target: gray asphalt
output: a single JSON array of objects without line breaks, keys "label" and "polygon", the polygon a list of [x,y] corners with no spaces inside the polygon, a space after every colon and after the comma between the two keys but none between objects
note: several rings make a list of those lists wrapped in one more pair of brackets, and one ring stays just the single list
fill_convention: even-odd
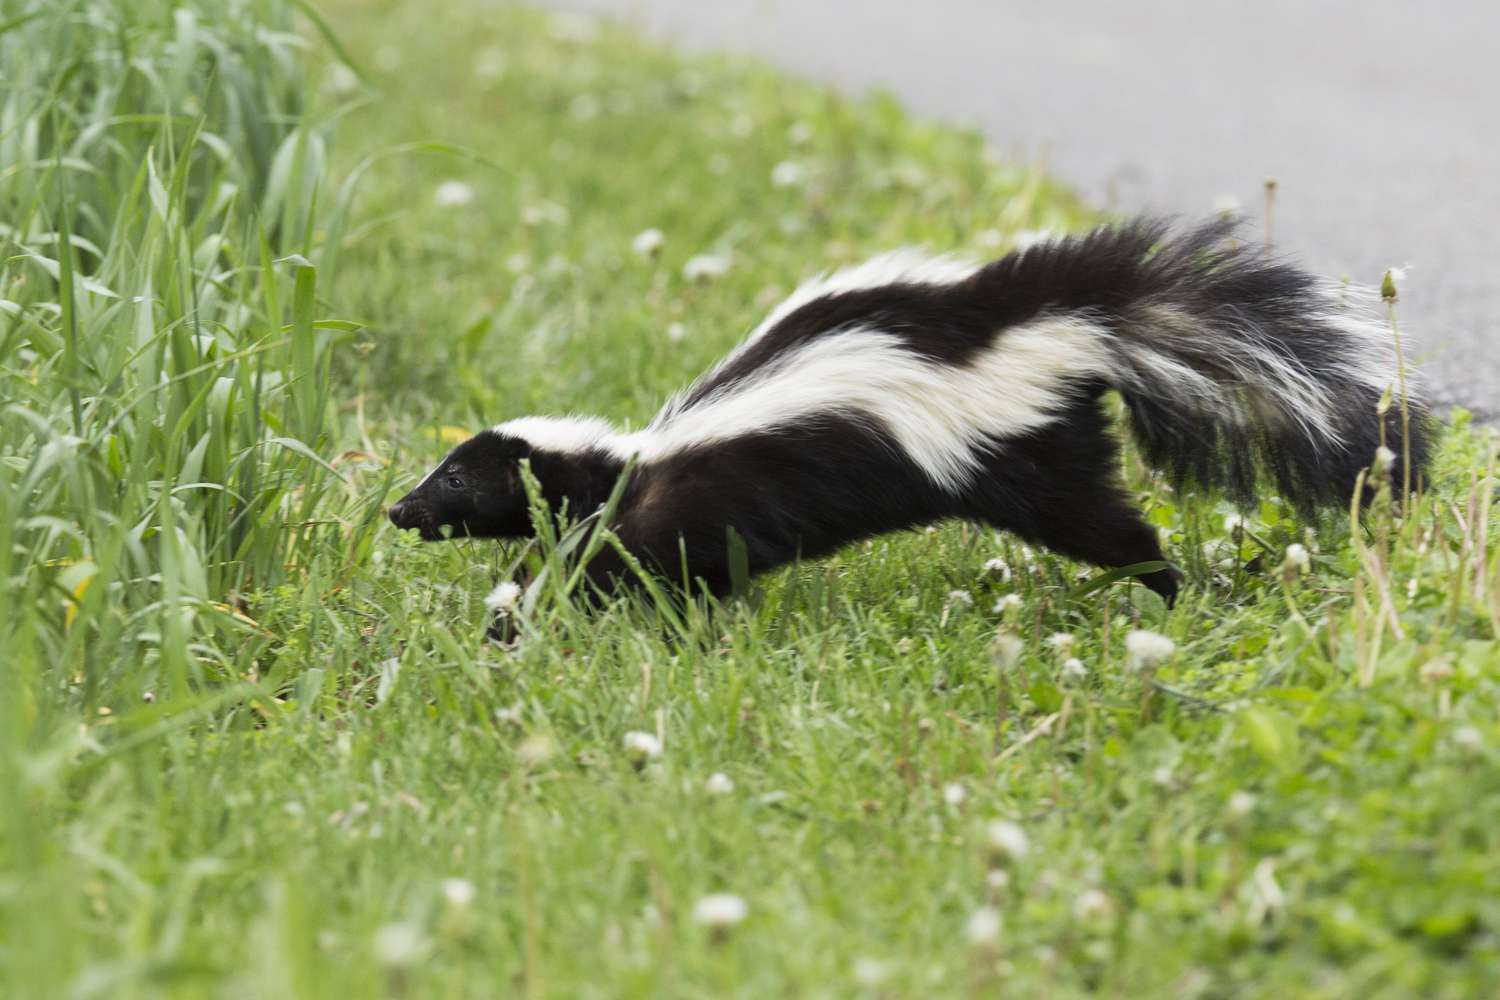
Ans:
[{"label": "gray asphalt", "polygon": [[1125,0],[1053,0],[1045,4],[951,0],[551,0],[551,6],[620,18],[689,49],[743,52],[852,93],[885,87],[923,116],[979,127],[1000,150],[1041,160],[1103,207],[1207,215],[1219,197],[1234,196],[1252,217],[1259,217],[1265,179],[1277,179],[1275,243],[1318,271],[1376,284],[1387,266],[1405,266],[1399,317],[1417,344],[1414,354],[1435,403],[1464,405],[1490,420],[1500,418],[1500,332],[1494,319],[1500,286],[1500,4],[1485,0],[1418,3],[1389,0]]}]

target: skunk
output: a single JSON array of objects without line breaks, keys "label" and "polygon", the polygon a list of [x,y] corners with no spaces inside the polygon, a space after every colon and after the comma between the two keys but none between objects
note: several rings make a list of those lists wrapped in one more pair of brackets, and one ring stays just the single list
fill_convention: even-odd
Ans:
[{"label": "skunk", "polygon": [[[1021,249],[984,266],[902,250],[804,284],[779,306],[727,358],[670,401],[644,429],[625,433],[592,418],[521,417],[464,441],[388,512],[393,524],[430,540],[451,536],[514,538],[533,535],[519,464],[526,459],[550,508],[584,516],[604,504],[629,461],[634,460],[611,526],[625,549],[649,569],[680,579],[683,571],[716,596],[730,590],[729,528],[742,538],[751,573],[823,555],[858,539],[950,518],[978,520],[1073,558],[1110,568],[1165,559],[1156,532],[1135,510],[1119,482],[1118,442],[1100,396],[1115,389],[1146,460],[1178,487],[1203,487],[1247,504],[1267,481],[1302,513],[1348,502],[1381,443],[1404,450],[1400,407],[1378,405],[1399,383],[1390,330],[1371,313],[1372,293],[1322,282],[1235,235],[1233,222],[1216,221],[1176,235],[1162,221],[1143,219]],[[624,558],[607,546],[587,568],[587,578],[603,592],[635,582]],[[1404,451],[1419,474],[1429,452],[1425,410],[1411,398]],[[1182,575],[1171,566],[1142,575],[1142,582],[1171,603]],[[1403,481],[1399,455],[1390,474]]]}]

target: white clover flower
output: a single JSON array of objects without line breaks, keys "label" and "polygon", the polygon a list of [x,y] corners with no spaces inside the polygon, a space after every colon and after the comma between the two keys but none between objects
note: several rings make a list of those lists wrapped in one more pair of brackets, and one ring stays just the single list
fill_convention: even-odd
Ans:
[{"label": "white clover flower", "polygon": [[467,205],[475,200],[475,189],[470,185],[460,180],[448,180],[440,184],[436,189],[434,195],[434,202],[441,207],[459,207]]},{"label": "white clover flower", "polygon": [[943,798],[947,805],[956,808],[962,805],[966,801],[967,792],[964,786],[958,782],[950,782],[943,787]]},{"label": "white clover flower", "polygon": [[376,960],[387,968],[403,968],[414,964],[423,958],[427,949],[427,943],[420,929],[411,923],[401,922],[382,925],[376,930],[373,940],[373,948]]},{"label": "white clover flower", "polygon": [[1240,215],[1242,206],[1239,198],[1233,195],[1221,195],[1214,198],[1212,202],[1212,208],[1214,212],[1221,215],[1234,216]]},{"label": "white clover flower", "polygon": [[686,336],[686,326],[680,322],[673,322],[667,326],[666,334],[669,341],[675,343],[681,342]]},{"label": "white clover flower", "polygon": [[1082,922],[1089,922],[1106,918],[1113,912],[1114,904],[1110,897],[1100,889],[1094,888],[1083,891],[1075,900],[1073,906],[1073,914],[1076,919]]},{"label": "white clover flower", "polygon": [[788,130],[788,141],[795,145],[803,145],[810,141],[814,134],[813,127],[805,121],[800,120],[793,123]]},{"label": "white clover flower", "polygon": [[663,246],[665,237],[661,230],[654,228],[649,228],[636,235],[632,241],[632,250],[638,255],[645,257],[655,256]]},{"label": "white clover flower", "polygon": [[1087,676],[1088,672],[1086,667],[1082,661],[1075,657],[1069,657],[1062,665],[1060,673],[1063,680],[1072,683],[1082,682]]},{"label": "white clover flower", "polygon": [[1249,815],[1255,807],[1256,799],[1254,795],[1244,790],[1238,790],[1231,794],[1227,801],[1226,808],[1230,817],[1234,819],[1240,819]]},{"label": "white clover flower", "polygon": [[512,581],[502,581],[485,597],[485,606],[493,614],[507,615],[516,609],[522,594],[522,589],[519,584]]},{"label": "white clover flower", "polygon": [[1475,753],[1483,749],[1485,741],[1482,733],[1474,726],[1465,725],[1458,728],[1453,732],[1451,737],[1454,743],[1466,752]]},{"label": "white clover flower", "polygon": [[1287,546],[1283,563],[1283,570],[1289,573],[1298,573],[1307,572],[1311,565],[1310,556],[1306,547],[1299,543],[1293,543]]},{"label": "white clover flower", "polygon": [[1152,783],[1159,787],[1166,788],[1171,786],[1174,778],[1174,774],[1172,768],[1167,766],[1161,766],[1154,769],[1151,776]]},{"label": "white clover flower", "polygon": [[959,589],[955,589],[947,593],[946,602],[949,606],[973,607],[974,599],[968,591]]},{"label": "white clover flower", "polygon": [[729,260],[726,254],[700,254],[692,257],[685,262],[682,272],[685,279],[692,281],[699,281],[715,279],[721,277],[729,271]]},{"label": "white clover flower", "polygon": [[1129,661],[1137,669],[1144,669],[1170,657],[1175,652],[1175,644],[1170,638],[1149,630],[1134,630],[1126,636],[1125,644]]},{"label": "white clover flower", "polygon": [[771,181],[774,187],[781,188],[797,187],[804,183],[807,177],[807,170],[801,163],[793,160],[785,160],[776,164],[771,173]]},{"label": "white clover flower", "polygon": [[986,828],[986,840],[993,854],[1003,861],[1018,862],[1029,852],[1029,840],[1024,830],[1016,823],[1006,820],[994,820]]},{"label": "white clover flower", "polygon": [[998,943],[1002,926],[1002,917],[1000,911],[992,906],[983,906],[972,913],[966,922],[965,933],[970,944],[977,947],[989,947]]},{"label": "white clover flower", "polygon": [[441,892],[446,901],[454,907],[466,907],[472,903],[477,893],[474,885],[467,880],[459,878],[447,878],[441,884]]},{"label": "white clover flower", "polygon": [[1009,887],[1011,879],[1008,872],[1001,868],[992,868],[987,872],[985,881],[987,886],[994,891],[1001,891]]},{"label": "white clover flower", "polygon": [[1024,641],[1014,633],[1007,630],[998,631],[991,642],[991,652],[998,665],[1002,668],[1010,668],[1018,662],[1024,651]]},{"label": "white clover flower", "polygon": [[734,783],[727,775],[721,772],[714,772],[705,782],[705,790],[708,794],[716,796],[723,796],[731,794],[734,789]]},{"label": "white clover flower", "polygon": [[662,746],[660,740],[653,734],[641,731],[629,731],[624,734],[623,745],[627,758],[636,763],[642,763],[659,757],[662,752]]},{"label": "white clover flower", "polygon": [[724,929],[738,924],[744,920],[748,913],[748,905],[742,897],[727,893],[718,893],[703,897],[695,905],[693,911],[693,919],[695,923],[709,928]]}]

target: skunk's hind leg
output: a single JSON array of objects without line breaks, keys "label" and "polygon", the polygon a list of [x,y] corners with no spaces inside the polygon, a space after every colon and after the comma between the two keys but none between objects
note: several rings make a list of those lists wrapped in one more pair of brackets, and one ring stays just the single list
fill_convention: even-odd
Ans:
[{"label": "skunk's hind leg", "polygon": [[[1028,440],[1007,442],[990,457],[983,474],[964,499],[968,514],[1063,555],[1110,569],[1146,562],[1166,561],[1155,529],[1143,520],[1116,479],[1117,445],[1092,407],[1082,418],[1061,423]],[[1140,581],[1171,605],[1177,596],[1183,575],[1173,566],[1139,576]]]}]

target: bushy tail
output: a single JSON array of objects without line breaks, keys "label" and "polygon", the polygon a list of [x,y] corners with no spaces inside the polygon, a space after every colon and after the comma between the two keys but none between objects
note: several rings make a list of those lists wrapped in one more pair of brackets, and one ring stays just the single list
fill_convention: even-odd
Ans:
[{"label": "bushy tail", "polygon": [[[1403,477],[1402,393],[1393,335],[1375,291],[1324,282],[1268,253],[1260,244],[1236,238],[1233,221],[1217,221],[1175,236],[1159,221],[1141,220],[1026,252],[1057,256],[1051,267],[1091,273],[1088,284],[1112,291],[1096,308],[1119,364],[1112,385],[1125,399],[1133,432],[1149,461],[1180,485],[1198,485],[1248,502],[1261,478],[1273,480],[1282,496],[1303,511],[1349,502],[1361,470],[1371,466],[1382,442],[1397,455],[1391,470],[1398,489]],[[1428,418],[1408,377],[1405,387],[1410,423],[1407,441],[1415,484],[1428,459]],[[1383,419],[1377,410],[1388,388],[1392,399]]]}]

